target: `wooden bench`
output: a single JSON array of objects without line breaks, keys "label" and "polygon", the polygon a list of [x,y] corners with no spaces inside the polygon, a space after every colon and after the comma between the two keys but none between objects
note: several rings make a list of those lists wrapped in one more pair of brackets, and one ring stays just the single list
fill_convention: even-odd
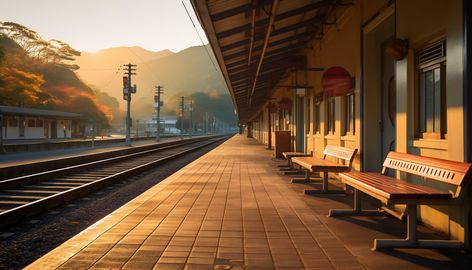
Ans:
[{"label": "wooden bench", "polygon": [[285,165],[279,165],[280,169],[281,172],[286,175],[296,174],[300,174],[302,173],[299,169],[295,169],[293,166],[292,158],[295,157],[309,157],[313,155],[313,153],[312,152],[308,154],[309,153],[299,152],[283,152],[282,154],[287,161],[287,164]]},{"label": "wooden bench", "polygon": [[[405,211],[407,218],[407,235],[405,239],[375,239],[373,250],[381,248],[428,247],[463,247],[461,242],[453,240],[418,240],[416,235],[417,219],[417,205],[444,205],[460,203],[465,195],[466,185],[470,180],[472,172],[472,164],[395,152],[390,152],[383,163],[382,173],[362,172],[340,173],[343,183],[354,188],[354,208],[347,210],[330,210],[329,216],[352,215],[362,215],[383,212],[379,210],[362,210],[361,206],[360,191],[379,200],[386,206],[401,204],[406,205]],[[447,183],[450,190],[445,191],[419,184],[413,183],[386,175],[390,169],[422,177],[426,179]]]},{"label": "wooden bench", "polygon": [[[323,152],[324,158],[308,157],[296,157],[292,158],[292,162],[300,166],[305,172],[305,178],[293,178],[291,183],[305,183],[310,182],[310,172],[318,172],[323,173],[323,187],[321,191],[317,190],[305,190],[305,194],[326,193],[330,192],[328,189],[328,173],[347,172],[351,170],[353,161],[358,149],[351,149],[339,146],[327,145]],[[337,161],[343,160],[344,164],[326,159],[328,157],[332,157],[337,159]],[[330,191],[333,193],[337,193],[337,191]]]}]

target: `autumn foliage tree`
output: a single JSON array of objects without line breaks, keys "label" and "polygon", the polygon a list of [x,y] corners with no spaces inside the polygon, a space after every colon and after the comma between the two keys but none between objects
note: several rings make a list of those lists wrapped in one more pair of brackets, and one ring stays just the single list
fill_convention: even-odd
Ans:
[{"label": "autumn foliage tree", "polygon": [[19,24],[8,22],[0,22],[0,105],[49,109],[75,112],[81,114],[86,120],[93,121],[103,128],[107,128],[112,115],[110,107],[101,103],[95,94],[99,91],[93,89],[82,82],[73,71],[80,67],[70,63],[81,54],[66,43],[55,39],[45,41],[35,32]]},{"label": "autumn foliage tree", "polygon": [[50,96],[42,91],[40,88],[44,81],[42,77],[38,75],[22,71],[15,68],[4,67],[0,67],[0,90],[0,105],[7,105],[35,107],[38,105],[46,105]]}]

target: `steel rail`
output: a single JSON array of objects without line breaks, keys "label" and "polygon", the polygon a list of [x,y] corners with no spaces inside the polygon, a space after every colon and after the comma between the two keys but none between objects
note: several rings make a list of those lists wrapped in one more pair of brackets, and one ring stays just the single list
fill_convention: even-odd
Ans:
[{"label": "steel rail", "polygon": [[[12,208],[0,213],[0,228],[13,224],[22,219],[39,213],[43,211],[60,205],[66,202],[84,195],[104,187],[124,178],[139,174],[156,166],[175,159],[187,154],[228,138],[230,136],[221,136],[209,138],[201,138],[197,141],[187,142],[178,145],[168,146],[161,148],[128,155],[115,158],[111,158],[104,161],[98,161],[57,170],[52,170],[50,180],[58,176],[55,171],[62,171],[64,176],[68,168],[72,175],[79,167],[81,170],[97,168],[98,165],[110,165],[111,162],[118,165],[151,155],[156,154],[164,150],[178,150],[178,148],[184,148],[176,153],[171,153],[159,158],[133,165],[129,168],[125,168],[118,171],[91,181],[85,182],[75,187],[74,177],[71,179],[70,188],[60,191],[67,187],[51,185],[48,191],[48,187],[38,185],[37,189],[43,187],[43,193],[51,195],[34,195],[28,197],[39,197],[32,201]],[[33,183],[34,176],[21,177],[26,178],[31,177],[31,179],[15,186],[18,187]],[[48,172],[36,174],[41,180],[36,180],[36,183],[41,184]],[[197,146],[186,148],[185,147],[193,144],[197,144]],[[30,194],[41,194],[41,192],[30,192]],[[6,186],[14,187],[11,182]],[[9,190],[0,190],[4,193]],[[69,180],[57,180],[64,182]],[[95,172],[96,176],[101,173]],[[208,142],[204,141],[211,140]]]}]

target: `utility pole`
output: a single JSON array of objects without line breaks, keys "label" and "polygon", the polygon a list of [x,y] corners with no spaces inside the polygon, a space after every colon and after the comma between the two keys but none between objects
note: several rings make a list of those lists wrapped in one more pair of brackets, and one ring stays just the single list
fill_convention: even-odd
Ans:
[{"label": "utility pole", "polygon": [[136,138],[139,138],[139,119],[137,119],[136,122]]},{"label": "utility pole", "polygon": [[132,75],[136,75],[137,74],[133,72],[136,71],[136,65],[131,64],[123,65],[126,67],[125,74],[123,78],[123,97],[127,102],[126,128],[126,136],[125,145],[127,146],[131,146],[130,132],[131,124],[130,108],[131,96],[132,93],[136,93],[136,85],[131,86],[131,81]]},{"label": "utility pole", "polygon": [[184,106],[185,108],[184,101],[184,96],[181,96],[180,106],[181,112],[181,123],[180,136],[181,140],[183,140],[183,136],[184,122],[183,124],[184,120]]},{"label": "utility pole", "polygon": [[92,128],[91,132],[92,130],[91,134],[92,136],[91,140],[92,138],[91,142],[92,148],[95,148],[94,142],[95,138],[95,120],[93,117],[92,121],[92,125],[91,130]]},{"label": "utility pole", "polygon": [[208,112],[205,112],[205,134],[208,134],[208,119],[209,121],[208,116]]},{"label": "utility pole", "polygon": [[189,137],[192,138],[193,132],[192,120],[193,114],[193,102],[191,99],[189,106],[189,112],[190,116],[189,117]]},{"label": "utility pole", "polygon": [[155,101],[155,107],[157,112],[156,125],[157,130],[156,131],[156,141],[160,142],[160,109],[162,105],[161,99],[160,97],[162,93],[163,95],[164,87],[162,86],[156,86],[155,93],[155,97],[154,95]]},{"label": "utility pole", "polygon": [[4,131],[3,130],[3,114],[0,114],[0,154],[3,153],[4,153],[3,138]]}]

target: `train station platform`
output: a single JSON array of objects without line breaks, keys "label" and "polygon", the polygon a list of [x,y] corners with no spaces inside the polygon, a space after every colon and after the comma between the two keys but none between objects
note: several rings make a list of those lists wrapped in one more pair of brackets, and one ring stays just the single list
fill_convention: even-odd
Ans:
[{"label": "train station platform", "polygon": [[[190,164],[31,264],[25,269],[121,269],[336,269],[389,269],[466,268],[472,261],[469,254],[462,251],[403,249],[380,252],[371,251],[373,237],[403,237],[405,225],[400,221],[387,217],[327,218],[326,214],[329,208],[347,208],[352,198],[348,195],[327,195],[307,196],[301,191],[307,186],[289,183],[289,177],[277,174],[277,165],[282,163],[272,159],[272,153],[254,140],[237,135]],[[420,226],[420,233],[434,233]]]}]

